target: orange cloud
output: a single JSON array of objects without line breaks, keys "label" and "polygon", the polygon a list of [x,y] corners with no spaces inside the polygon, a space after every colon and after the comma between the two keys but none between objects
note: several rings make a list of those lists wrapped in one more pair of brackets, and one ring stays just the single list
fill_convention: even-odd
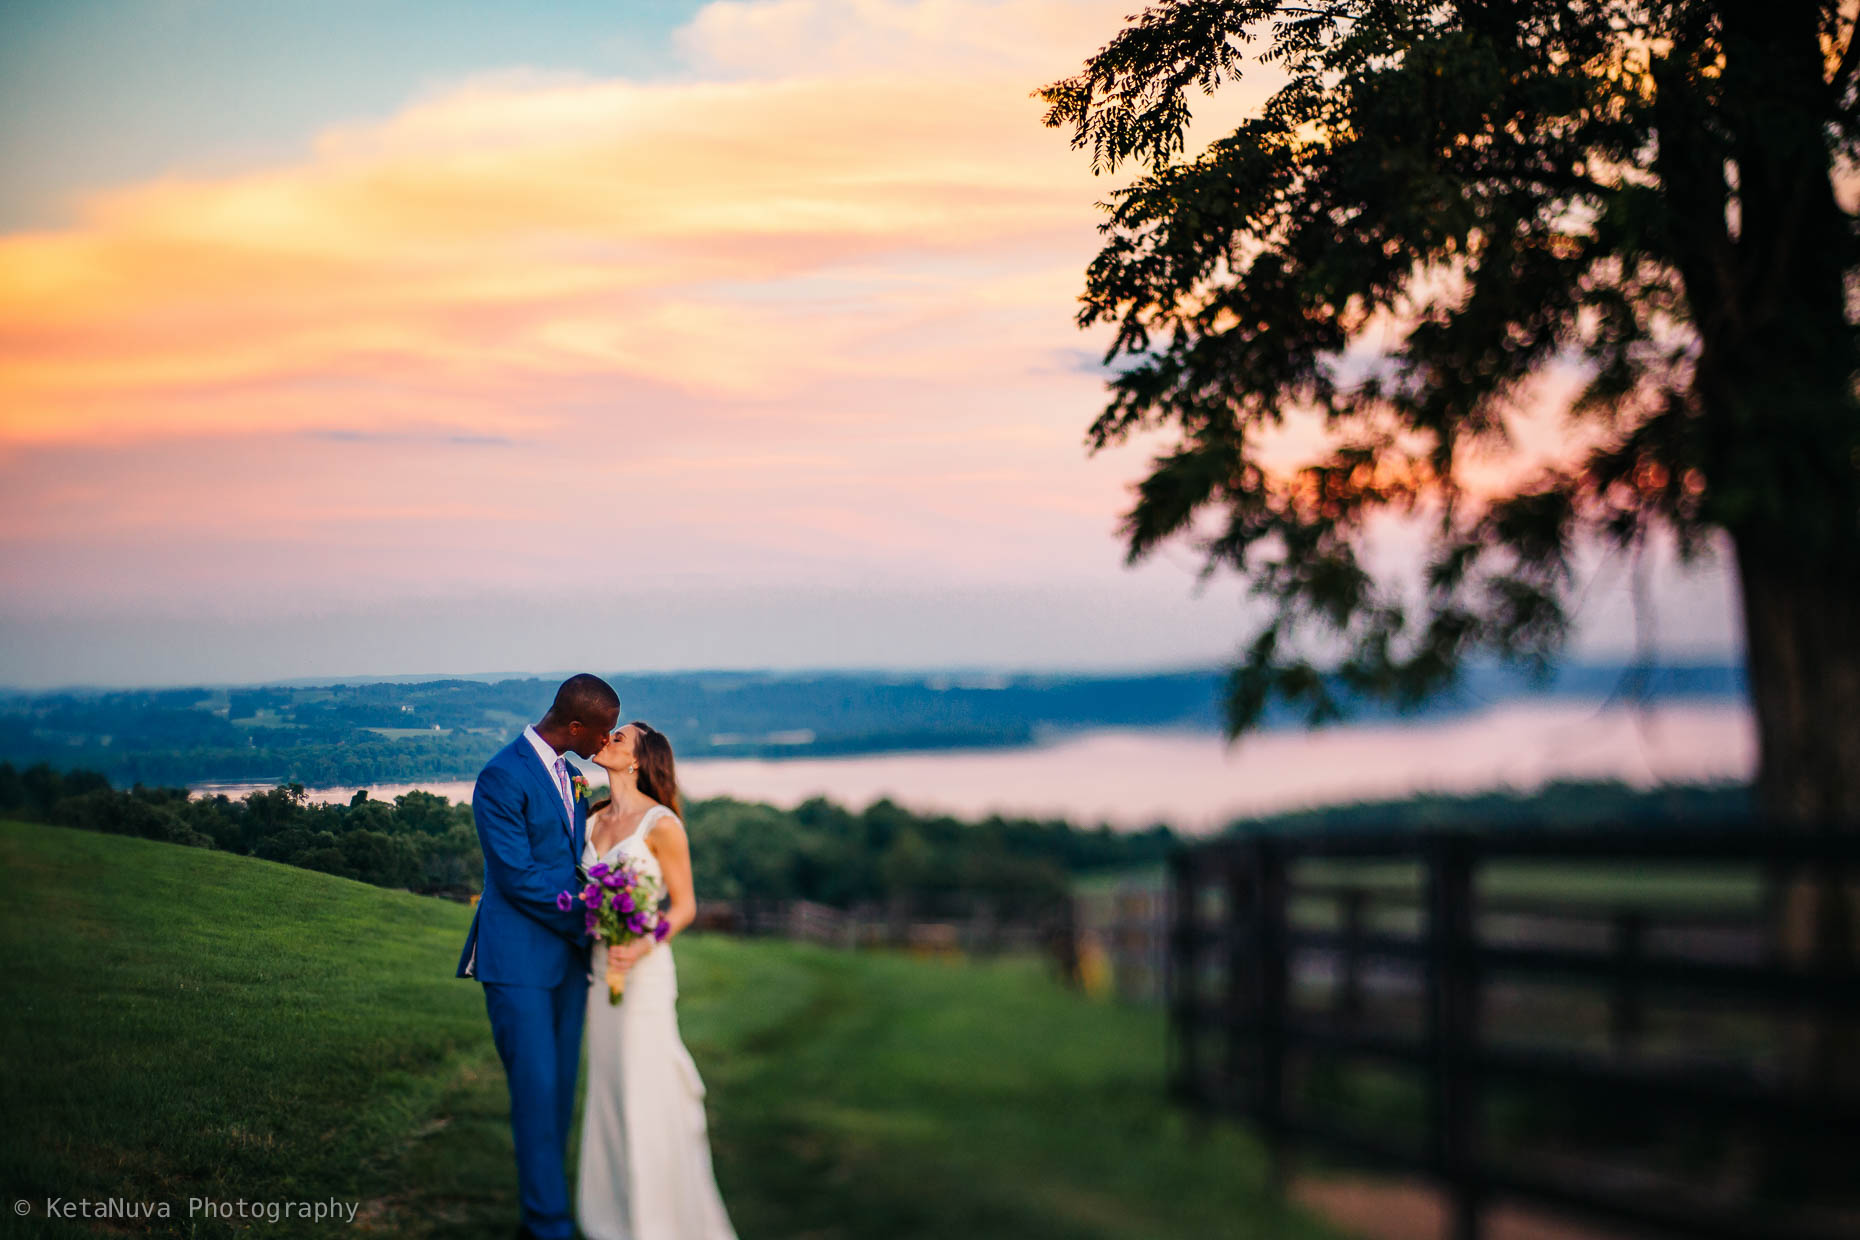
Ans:
[{"label": "orange cloud", "polygon": [[[558,376],[614,376],[715,395],[770,397],[826,380],[919,381],[1020,369],[1043,350],[1078,346],[1069,308],[1096,240],[1093,200],[1104,192],[1061,132],[1043,129],[1031,88],[1071,70],[1121,23],[1120,2],[927,0],[919,4],[796,1],[709,6],[681,37],[695,68],[726,79],[639,83],[499,75],[434,94],[377,124],[327,131],[301,163],[208,180],[168,179],[96,195],[70,229],[0,237],[0,443],[311,428],[355,420],[317,385],[340,382],[371,391],[364,414],[372,425],[519,433],[537,416],[483,391],[543,390]],[[743,76],[751,64],[783,64],[780,77]]]}]

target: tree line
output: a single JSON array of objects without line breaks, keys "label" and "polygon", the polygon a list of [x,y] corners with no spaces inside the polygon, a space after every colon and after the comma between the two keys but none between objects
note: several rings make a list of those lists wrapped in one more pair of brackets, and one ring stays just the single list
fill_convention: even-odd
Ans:
[{"label": "tree line", "polygon": [[[695,884],[703,899],[806,899],[841,908],[877,905],[921,917],[968,911],[983,901],[1003,920],[1038,918],[1067,898],[1071,875],[1157,863],[1174,848],[1178,836],[1165,825],[1134,833],[1051,820],[992,817],[972,821],[911,812],[885,800],[856,812],[816,797],[792,810],[722,798],[694,802],[687,808]],[[348,803],[313,803],[300,782],[234,796],[190,796],[186,788],[135,786],[121,790],[98,771],[62,771],[42,763],[22,769],[0,761],[0,816],[233,852],[397,889],[461,899],[480,892],[484,868],[469,805],[419,790],[381,801],[360,790]]]}]

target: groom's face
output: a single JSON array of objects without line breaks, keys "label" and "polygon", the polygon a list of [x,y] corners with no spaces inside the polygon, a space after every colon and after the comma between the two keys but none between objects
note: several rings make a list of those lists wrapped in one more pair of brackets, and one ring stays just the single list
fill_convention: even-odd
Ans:
[{"label": "groom's face", "polygon": [[617,707],[605,713],[602,718],[591,721],[574,721],[569,724],[569,748],[583,759],[590,759],[603,748],[617,724],[619,711]]}]

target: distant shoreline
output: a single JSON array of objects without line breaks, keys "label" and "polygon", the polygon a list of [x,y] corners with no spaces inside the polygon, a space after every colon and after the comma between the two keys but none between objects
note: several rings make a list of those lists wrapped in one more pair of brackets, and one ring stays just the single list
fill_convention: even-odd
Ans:
[{"label": "distant shoreline", "polygon": [[[0,696],[0,761],[102,771],[118,785],[249,785],[296,781],[315,788],[469,780],[493,752],[544,712],[556,682],[532,678],[494,682],[464,680]],[[647,718],[668,735],[681,759],[803,763],[924,754],[1020,753],[1110,728],[1220,737],[1226,673],[1205,669],[1139,675],[779,673],[721,672],[611,676],[626,718]],[[1739,704],[1745,700],[1744,674],[1736,663],[1667,664],[1639,671],[1626,663],[1567,663],[1541,679],[1495,665],[1470,669],[1459,685],[1407,714],[1342,693],[1344,712],[1359,726],[1421,724],[1468,717],[1510,702],[1620,702],[1633,696],[1653,707],[1681,702]],[[1278,706],[1268,711],[1259,735],[1303,733],[1301,715]]]},{"label": "distant shoreline", "polygon": [[[856,679],[887,683],[948,682],[949,687],[1004,688],[1016,682],[1034,680],[1056,683],[1141,680],[1225,674],[1225,667],[1216,661],[1126,666],[987,667],[979,666],[818,667],[796,668],[722,666],[625,673],[596,671],[613,682],[685,679],[757,679],[800,683],[819,680]],[[0,684],[0,699],[117,694],[154,695],[196,690],[202,692],[253,691],[272,689],[303,690],[379,686],[407,688],[452,683],[487,685],[526,683],[555,684],[582,667],[552,671],[510,671],[376,675],[327,675],[219,682],[195,680],[139,684],[91,684],[74,682],[43,686]],[[1730,657],[1704,655],[1691,657],[1661,656],[1644,665],[1659,674],[1727,673],[1742,678],[1743,661]],[[1553,675],[1624,672],[1641,664],[1631,658],[1571,658],[1554,666]],[[1485,660],[1468,669],[1475,677],[1499,671],[1499,665]]]},{"label": "distant shoreline", "polygon": [[[1314,732],[1281,730],[1253,735],[1231,750],[1216,733],[1181,729],[1091,729],[1057,735],[1037,745],[854,755],[679,760],[681,781],[689,798],[729,797],[790,808],[818,796],[855,810],[886,798],[917,812],[975,818],[997,813],[1140,830],[1162,821],[1187,834],[1206,834],[1236,818],[1313,810],[1366,800],[1506,791],[1527,792],[1561,780],[1615,781],[1634,788],[1747,782],[1755,770],[1755,729],[1742,703],[1697,700],[1663,703],[1641,713],[1597,702],[1517,701],[1462,715],[1404,722],[1385,720],[1334,726]],[[472,779],[391,781],[305,788],[319,802],[348,801],[359,785],[381,799],[417,790],[468,802]],[[230,795],[274,785],[218,785]]]}]

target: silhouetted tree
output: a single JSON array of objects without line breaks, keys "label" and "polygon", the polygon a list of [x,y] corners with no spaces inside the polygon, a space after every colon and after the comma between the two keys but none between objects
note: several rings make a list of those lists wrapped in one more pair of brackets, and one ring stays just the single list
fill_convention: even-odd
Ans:
[{"label": "silhouetted tree", "polygon": [[[1850,282],[1857,263],[1854,220],[1836,198],[1835,171],[1856,155],[1860,40],[1834,3],[1317,0],[1166,0],[1142,12],[1074,76],[1037,91],[1099,172],[1138,159],[1148,170],[1113,197],[1077,319],[1117,327],[1104,360],[1128,359],[1088,437],[1094,452],[1149,427],[1172,432],[1124,521],[1132,561],[1175,536],[1198,537],[1208,570],[1237,569],[1273,607],[1231,678],[1227,718],[1236,736],[1277,696],[1334,716],[1344,690],[1410,704],[1443,687],[1480,651],[1541,666],[1566,640],[1574,551],[1587,544],[1637,550],[1663,531],[1689,560],[1721,531],[1735,555],[1760,749],[1759,803],[1772,818],[1860,822],[1860,419]],[[1573,403],[1567,455],[1484,493],[1467,476],[1479,454],[1506,454],[1520,395],[1559,364],[1579,366],[1587,381]],[[1251,72],[1283,75],[1264,108],[1194,158],[1181,158],[1189,95]],[[1380,512],[1425,516],[1433,535],[1424,579],[1407,589],[1365,567],[1365,524]],[[1282,466],[1268,441],[1294,420],[1318,448]],[[1317,638],[1345,650],[1333,674],[1319,665]]]}]

